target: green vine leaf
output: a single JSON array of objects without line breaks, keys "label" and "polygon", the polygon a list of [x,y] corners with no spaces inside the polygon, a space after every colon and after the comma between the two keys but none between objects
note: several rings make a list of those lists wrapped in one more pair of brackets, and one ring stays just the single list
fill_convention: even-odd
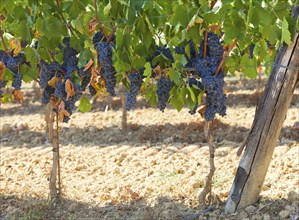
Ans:
[{"label": "green vine leaf", "polygon": [[289,45],[291,44],[291,34],[289,30],[288,29],[289,26],[287,21],[285,17],[284,17],[282,21],[282,29],[281,40],[282,44],[284,42]]}]

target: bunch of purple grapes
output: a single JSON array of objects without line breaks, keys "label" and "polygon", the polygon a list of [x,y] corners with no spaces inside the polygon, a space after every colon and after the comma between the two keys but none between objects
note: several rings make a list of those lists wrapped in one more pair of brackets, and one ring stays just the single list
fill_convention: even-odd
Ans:
[{"label": "bunch of purple grapes", "polygon": [[[90,78],[86,85],[80,85],[73,82],[73,78],[72,73],[78,69],[77,64],[78,64],[77,51],[70,46],[70,39],[66,37],[63,41],[65,48],[60,45],[60,49],[65,51],[64,52],[63,62],[61,66],[59,63],[55,62],[48,63],[42,60],[40,61],[39,66],[40,70],[39,83],[43,90],[42,97],[42,103],[45,104],[49,103],[52,97],[64,102],[65,110],[71,115],[73,110],[75,107],[75,103],[81,96],[83,91],[86,87],[90,80]],[[74,88],[75,93],[72,97],[67,97],[66,84],[67,79],[71,81]],[[82,71],[85,69],[80,69],[78,72],[80,77],[91,77],[89,73]],[[53,79],[53,77],[56,77],[55,81],[55,85],[49,85],[49,81]],[[71,117],[64,115],[63,122],[68,122]]]},{"label": "bunch of purple grapes", "polygon": [[226,115],[226,100],[227,98],[223,91],[224,83],[224,74],[221,69],[216,76],[216,72],[221,61],[223,56],[224,51],[218,36],[215,34],[210,32],[208,35],[208,41],[206,53],[206,57],[204,59],[204,53],[203,49],[204,45],[204,39],[201,43],[201,49],[198,55],[195,60],[195,72],[198,76],[202,78],[202,85],[204,86],[206,95],[206,109],[204,113],[204,116],[207,121],[212,121],[217,113],[222,116]]},{"label": "bunch of purple grapes", "polygon": [[142,82],[142,78],[140,74],[136,72],[133,72],[128,76],[130,81],[129,87],[129,91],[126,91],[126,108],[128,111],[132,109],[133,109],[136,104],[136,98],[137,96],[143,81]]},{"label": "bunch of purple grapes", "polygon": [[156,93],[158,97],[158,101],[157,105],[159,109],[163,112],[164,112],[167,103],[170,97],[170,91],[172,87],[172,81],[170,79],[163,77],[165,76],[160,76],[162,77],[158,80],[158,88],[156,92]]},{"label": "bunch of purple grapes", "polygon": [[41,100],[42,104],[47,104],[50,100],[51,96],[54,95],[55,89],[56,88],[51,87],[48,83],[53,77],[58,75],[59,77],[59,69],[62,67],[56,62],[48,63],[42,60],[41,60],[39,64],[40,73],[39,78],[39,84],[43,91]]},{"label": "bunch of purple grapes", "polygon": [[13,54],[10,55],[10,56],[5,53],[1,49],[0,54],[0,60],[2,60],[7,68],[13,73],[14,77],[12,84],[12,87],[17,90],[20,90],[21,88],[23,75],[21,74],[19,70],[21,65],[27,62],[24,54],[23,53],[19,53],[17,56],[13,56]]},{"label": "bunch of purple grapes", "polygon": [[62,66],[62,70],[66,73],[64,76],[64,80],[69,79],[71,78],[71,74],[79,68],[77,68],[78,60],[77,55],[78,53],[74,48],[70,46],[70,39],[71,38],[67,37],[63,39],[63,42],[65,46],[64,49],[63,47],[64,53]]},{"label": "bunch of purple grapes", "polygon": [[115,78],[116,72],[116,71],[113,65],[112,58],[112,56],[114,44],[110,42],[107,42],[107,40],[103,35],[101,32],[97,32],[94,36],[93,39],[93,43],[97,51],[99,64],[101,65],[102,75],[105,81],[106,90],[111,96],[115,96],[116,76]]}]

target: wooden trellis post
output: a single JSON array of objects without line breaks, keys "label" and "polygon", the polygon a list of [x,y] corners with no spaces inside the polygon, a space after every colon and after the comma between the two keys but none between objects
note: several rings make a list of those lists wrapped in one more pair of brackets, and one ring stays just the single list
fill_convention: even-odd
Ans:
[{"label": "wooden trellis post", "polygon": [[289,46],[286,45],[281,48],[278,53],[275,60],[275,65],[268,80],[265,90],[257,109],[253,124],[246,143],[246,148],[243,156],[240,162],[230,193],[225,209],[227,213],[232,213],[239,209],[241,209],[254,203],[258,200],[265,177],[284,121],[286,116],[287,111],[290,105],[299,75],[299,40],[298,33],[296,33],[293,40],[293,44]]}]

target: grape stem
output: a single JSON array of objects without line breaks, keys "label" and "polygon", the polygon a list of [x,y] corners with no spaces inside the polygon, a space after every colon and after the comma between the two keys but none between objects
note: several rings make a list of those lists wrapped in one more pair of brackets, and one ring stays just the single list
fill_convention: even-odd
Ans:
[{"label": "grape stem", "polygon": [[116,29],[114,26],[113,30],[107,39],[107,43],[109,43],[116,31]]},{"label": "grape stem", "polygon": [[93,4],[94,2],[95,14],[95,18],[97,23],[99,24],[101,31],[107,40],[108,38],[108,37],[105,31],[105,27],[100,23],[97,9],[97,0],[94,0]]},{"label": "grape stem", "polygon": [[236,45],[238,41],[236,38],[234,41],[230,46],[228,50],[224,52],[223,57],[216,71],[215,76],[217,76],[222,66],[229,55],[229,54],[231,51]]}]

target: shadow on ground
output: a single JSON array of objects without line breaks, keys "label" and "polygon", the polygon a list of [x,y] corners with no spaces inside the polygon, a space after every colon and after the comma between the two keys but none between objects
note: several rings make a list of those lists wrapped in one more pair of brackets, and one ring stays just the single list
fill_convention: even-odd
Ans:
[{"label": "shadow on ground", "polygon": [[[88,128],[66,127],[61,130],[60,137],[60,143],[63,145],[67,145],[72,144],[78,146],[109,146],[117,144],[131,144],[134,146],[140,146],[158,144],[197,144],[200,146],[207,143],[204,133],[204,122],[193,122],[189,123],[185,123],[173,124],[167,123],[163,125],[149,125],[129,124],[127,129],[123,130],[118,126],[103,127],[99,128],[94,126],[89,126]],[[22,146],[31,147],[43,145],[48,143],[48,135],[45,131],[43,132],[32,131],[28,130],[16,131],[11,131],[1,136],[0,140],[1,146],[18,146],[21,144]],[[249,129],[242,126],[233,126],[224,123],[219,120],[215,120],[215,130],[214,134],[216,147],[221,146],[227,146],[227,144],[233,142],[238,145],[243,142],[249,133]],[[293,140],[299,142],[299,134],[289,126],[282,129],[278,142],[279,142],[283,139]]]},{"label": "shadow on ground", "polygon": [[[296,217],[298,210],[296,210],[296,202],[285,199],[279,199],[273,200],[264,198],[249,209],[242,210],[232,215],[225,214],[224,210],[225,202],[220,202],[211,206],[214,207],[204,214],[200,214],[208,208],[183,204],[182,200],[162,196],[158,198],[150,205],[144,198],[131,198],[128,196],[127,201],[116,202],[115,204],[108,203],[104,206],[99,206],[95,204],[91,204],[62,198],[61,202],[55,205],[44,199],[25,197],[20,198],[13,195],[0,195],[0,219],[38,219],[42,220],[55,219],[63,219],[67,220],[76,219],[101,219],[146,220],[152,220],[159,219],[164,220],[209,219],[231,219],[231,220],[247,218],[252,219],[263,219],[266,215],[272,219],[280,219],[279,213],[288,206],[289,217]],[[198,215],[194,218],[190,217],[196,215]],[[203,218],[198,218],[199,215]]]}]

